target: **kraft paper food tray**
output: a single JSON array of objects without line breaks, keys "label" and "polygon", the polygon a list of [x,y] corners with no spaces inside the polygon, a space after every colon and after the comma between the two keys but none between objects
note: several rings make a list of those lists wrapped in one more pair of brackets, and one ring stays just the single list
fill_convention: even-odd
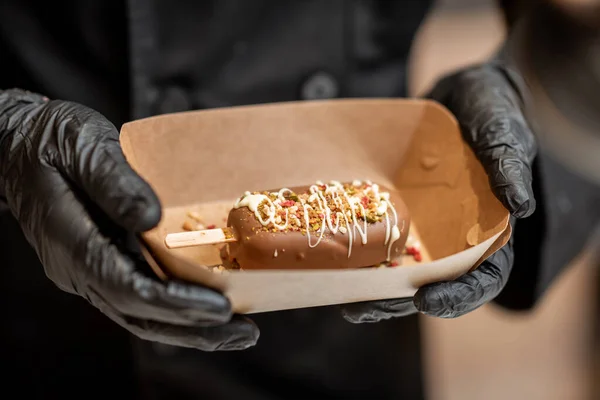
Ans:
[{"label": "kraft paper food tray", "polygon": [[[470,149],[462,140],[457,122],[447,110],[437,103],[428,100],[396,99],[355,99],[258,105],[197,111],[157,116],[127,123],[121,129],[121,143],[127,159],[132,166],[157,192],[163,207],[163,217],[158,227],[142,235],[147,260],[159,276],[176,278],[199,283],[221,290],[229,297],[236,312],[251,313],[380,299],[412,296],[421,285],[455,278],[469,271],[506,243],[510,235],[509,214],[491,191],[486,174]],[[319,180],[351,181],[355,179],[368,180],[399,189],[412,216],[411,233],[421,241],[424,258],[420,264],[405,256],[400,267],[351,270],[269,271],[231,271],[226,274],[215,274],[201,265],[218,265],[220,261],[218,250],[215,246],[168,250],[164,244],[165,233],[181,231],[188,209],[200,212],[206,224],[224,226],[228,211],[235,199],[247,191],[306,185]]]}]

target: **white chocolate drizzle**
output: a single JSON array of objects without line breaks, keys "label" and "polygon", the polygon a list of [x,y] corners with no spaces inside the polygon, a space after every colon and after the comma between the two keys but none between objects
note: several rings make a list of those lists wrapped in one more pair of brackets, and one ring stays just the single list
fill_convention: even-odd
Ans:
[{"label": "white chocolate drizzle", "polygon": [[[348,259],[352,253],[352,248],[359,236],[363,245],[368,243],[368,222],[366,216],[366,211],[361,200],[365,196],[371,193],[375,203],[377,216],[385,222],[385,238],[384,245],[387,245],[387,261],[391,261],[391,249],[393,245],[401,236],[405,228],[405,221],[402,219],[402,228],[398,227],[398,216],[393,204],[389,201],[390,197],[389,192],[379,192],[379,186],[365,180],[365,190],[350,195],[339,181],[331,181],[327,185],[318,180],[315,185],[310,186],[308,196],[301,196],[289,206],[284,207],[282,203],[288,201],[285,196],[286,192],[294,195],[292,190],[285,188],[267,195],[247,192],[234,204],[234,208],[248,207],[263,227],[271,225],[278,230],[282,231],[291,226],[292,221],[297,225],[302,225],[296,214],[300,206],[303,212],[305,228],[309,247],[314,248],[323,240],[326,229],[333,235],[337,234],[348,235]],[[311,235],[309,210],[313,210],[320,219],[319,228],[313,239]],[[356,180],[351,183],[354,188],[362,187],[363,183]],[[274,257],[278,255],[275,250]],[[281,215],[284,210],[285,216]],[[357,216],[358,212],[362,217]]]}]

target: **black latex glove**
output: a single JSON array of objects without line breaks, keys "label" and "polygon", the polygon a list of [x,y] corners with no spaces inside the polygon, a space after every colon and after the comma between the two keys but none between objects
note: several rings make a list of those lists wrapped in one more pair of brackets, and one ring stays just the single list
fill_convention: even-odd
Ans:
[{"label": "black latex glove", "polygon": [[[488,174],[492,190],[513,216],[510,220],[514,230],[516,218],[527,217],[533,213],[536,205],[532,187],[532,164],[537,149],[535,139],[523,114],[523,98],[520,88],[524,87],[519,76],[499,62],[495,62],[469,68],[443,78],[434,88],[429,97],[445,105],[456,117],[461,127],[464,139],[472,148]],[[482,263],[477,269],[451,282],[441,282],[421,287],[413,298],[398,299],[350,304],[342,306],[342,313],[345,319],[353,323],[373,322],[420,312],[432,316],[447,318],[458,317],[476,309],[495,298],[505,286],[511,271],[514,257],[511,238],[508,244]]]},{"label": "black latex glove", "polygon": [[210,289],[179,282],[161,282],[148,273],[149,269],[132,245],[131,235],[153,228],[161,218],[159,201],[148,184],[139,177],[127,164],[121,151],[116,128],[99,113],[75,103],[49,100],[38,95],[17,90],[0,91],[0,189],[29,242],[37,253],[48,277],[62,290],[82,296],[114,321],[142,339],[205,350],[243,349],[256,343],[259,333],[257,327],[249,320],[232,314],[230,304],[224,296]]}]

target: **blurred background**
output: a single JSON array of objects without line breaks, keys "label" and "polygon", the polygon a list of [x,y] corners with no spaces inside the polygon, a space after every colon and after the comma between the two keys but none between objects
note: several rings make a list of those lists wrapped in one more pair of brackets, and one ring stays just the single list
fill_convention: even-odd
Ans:
[{"label": "blurred background", "polygon": [[[438,320],[424,317],[423,332],[425,355],[427,389],[432,400],[526,399],[531,400],[600,399],[600,339],[599,275],[598,260],[590,250],[576,261],[556,283],[537,309],[527,314],[507,313],[491,304],[456,320]],[[503,22],[493,0],[438,0],[435,10],[421,29],[415,43],[410,66],[410,94],[414,96],[424,93],[441,75],[457,68],[486,58],[495,51],[505,37]]]}]

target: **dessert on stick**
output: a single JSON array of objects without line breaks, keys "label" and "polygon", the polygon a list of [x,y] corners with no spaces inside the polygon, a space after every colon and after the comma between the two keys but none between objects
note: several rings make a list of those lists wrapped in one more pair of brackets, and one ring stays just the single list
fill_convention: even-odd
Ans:
[{"label": "dessert on stick", "polygon": [[333,181],[327,183],[317,182],[313,185],[260,192],[247,192],[237,200],[229,213],[227,228],[202,230],[170,234],[165,241],[168,248],[227,243],[229,261],[246,270],[255,269],[336,269],[369,267],[392,261],[402,255],[409,231],[410,219],[406,206],[396,191],[382,187],[375,183],[357,181],[345,183]]}]

